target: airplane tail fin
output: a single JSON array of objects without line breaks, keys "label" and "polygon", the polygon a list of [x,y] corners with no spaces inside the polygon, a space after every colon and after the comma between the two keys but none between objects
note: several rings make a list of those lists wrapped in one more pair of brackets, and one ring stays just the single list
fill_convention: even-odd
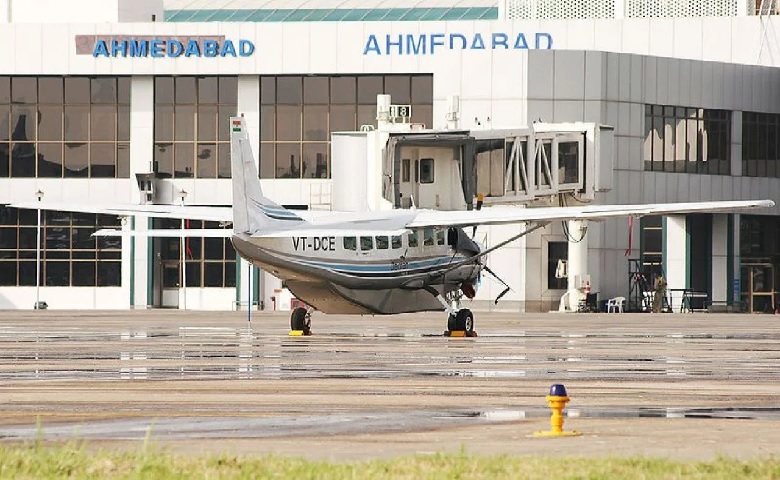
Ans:
[{"label": "airplane tail fin", "polygon": [[260,184],[257,168],[255,164],[247,132],[245,119],[241,117],[231,117],[230,121],[231,135],[231,169],[233,189],[233,226],[234,232],[253,233],[287,229],[305,221],[301,217],[263,196]]}]

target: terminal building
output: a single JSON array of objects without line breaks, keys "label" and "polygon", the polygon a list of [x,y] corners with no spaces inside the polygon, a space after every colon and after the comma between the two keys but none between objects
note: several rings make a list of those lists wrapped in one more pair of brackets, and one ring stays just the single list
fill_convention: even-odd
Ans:
[{"label": "terminal building", "polygon": [[[245,115],[265,195],[290,208],[333,210],[416,206],[430,208],[471,208],[481,192],[486,204],[570,205],[584,201],[603,204],[765,199],[780,201],[780,26],[773,2],[746,0],[679,1],[671,0],[456,0],[445,6],[431,0],[356,1],[202,0],[0,0],[0,91],[0,205],[18,202],[77,202],[103,205],[147,202],[222,206],[231,204],[228,117]],[[701,293],[708,304],[766,313],[780,307],[780,207],[750,213],[649,217],[592,222],[575,231],[567,224],[552,224],[490,255],[489,264],[514,289],[494,305],[500,287],[484,281],[472,308],[523,312],[556,309],[569,284],[561,269],[574,244],[587,234],[587,252],[581,277],[599,298],[627,297],[629,308],[641,309],[642,292],[662,273],[672,291]],[[42,211],[0,207],[0,309],[29,309],[43,301],[51,309],[176,308],[223,310],[239,308],[289,309],[291,300],[281,282],[238,259],[228,239],[94,238],[96,228],[181,228],[181,221]],[[481,229],[478,239],[494,245],[523,227]],[[220,227],[187,220],[184,228]]]}]

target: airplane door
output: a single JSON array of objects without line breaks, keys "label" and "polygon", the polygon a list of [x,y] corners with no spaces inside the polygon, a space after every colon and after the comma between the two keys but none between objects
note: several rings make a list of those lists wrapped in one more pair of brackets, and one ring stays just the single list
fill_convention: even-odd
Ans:
[{"label": "airplane door", "polygon": [[418,163],[418,177],[419,181],[414,184],[418,191],[415,197],[418,206],[424,208],[436,208],[440,207],[440,196],[435,185],[435,162],[434,158],[421,158]]},{"label": "airplane door", "polygon": [[397,172],[398,184],[398,203],[401,208],[410,208],[412,205],[412,197],[416,200],[417,196],[416,187],[416,178],[413,178],[413,164],[415,168],[414,173],[414,177],[417,177],[416,167],[418,163],[415,159],[414,164],[412,159],[407,157],[408,158],[402,158],[398,167],[399,171]]},{"label": "airplane door", "polygon": [[180,239],[176,238],[159,238],[159,244],[160,272],[158,285],[159,289],[159,303],[157,306],[164,308],[179,308],[180,272]]}]

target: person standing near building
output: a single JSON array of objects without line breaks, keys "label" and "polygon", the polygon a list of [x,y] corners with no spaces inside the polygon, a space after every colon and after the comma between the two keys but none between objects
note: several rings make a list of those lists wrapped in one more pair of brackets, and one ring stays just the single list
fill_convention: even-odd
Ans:
[{"label": "person standing near building", "polygon": [[666,295],[666,291],[667,283],[663,275],[659,275],[656,279],[654,285],[653,309],[653,313],[661,313],[663,310],[663,301]]}]

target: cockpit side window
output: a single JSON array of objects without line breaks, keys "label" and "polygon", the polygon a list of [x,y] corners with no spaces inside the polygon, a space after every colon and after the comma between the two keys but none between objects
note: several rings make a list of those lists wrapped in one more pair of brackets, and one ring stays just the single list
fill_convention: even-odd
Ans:
[{"label": "cockpit side window", "polygon": [[408,235],[408,246],[411,248],[415,248],[419,246],[419,231],[417,230],[412,230]]},{"label": "cockpit side window", "polygon": [[424,243],[425,246],[433,246],[434,244],[434,232],[432,228],[425,228],[423,233]]},{"label": "cockpit side window", "polygon": [[343,240],[343,248],[346,250],[350,250],[355,251],[357,248],[357,242],[356,237],[344,237]]},{"label": "cockpit side window", "polygon": [[363,251],[367,251],[372,249],[373,247],[373,237],[369,236],[361,236],[360,239],[360,250]]},{"label": "cockpit side window", "polygon": [[375,237],[376,247],[378,249],[388,249],[389,245],[389,241],[387,236],[377,236]]}]

